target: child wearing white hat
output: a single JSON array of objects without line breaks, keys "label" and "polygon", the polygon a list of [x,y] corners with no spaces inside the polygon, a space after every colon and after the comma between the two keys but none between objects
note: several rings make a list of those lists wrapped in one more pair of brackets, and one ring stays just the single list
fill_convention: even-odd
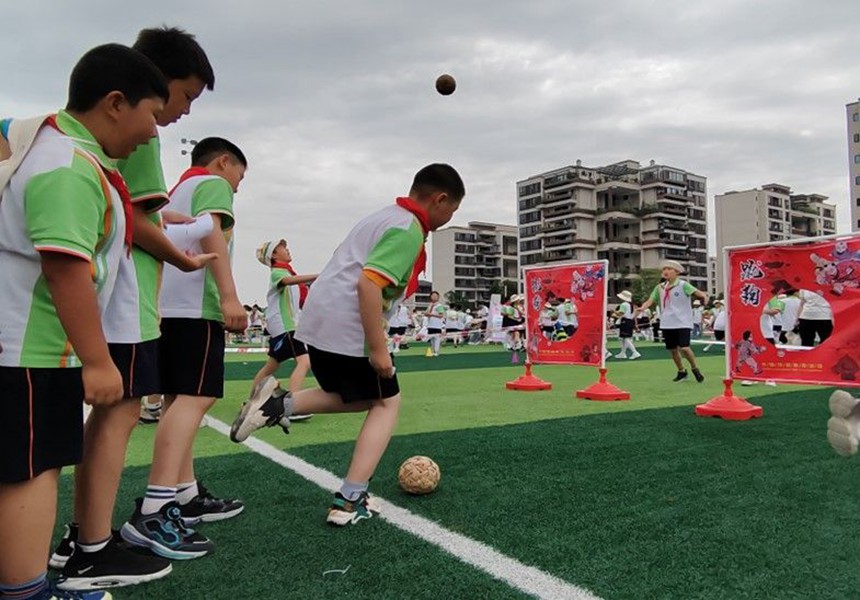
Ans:
[{"label": "child wearing white hat", "polygon": [[[633,300],[630,290],[624,290],[616,295],[623,302],[614,310],[614,315],[618,320],[619,337],[622,345],[621,351],[614,357],[619,358],[627,358],[634,360],[642,356],[636,349],[632,339],[635,322],[634,323]],[[628,358],[627,354],[628,349],[630,354]]]},{"label": "child wearing white hat", "polygon": [[679,277],[684,270],[681,264],[672,260],[667,260],[662,263],[662,276],[665,281],[656,286],[651,295],[636,312],[637,314],[653,305],[660,306],[661,328],[666,345],[677,368],[677,374],[673,381],[683,381],[689,376],[683,364],[682,357],[686,358],[697,381],[701,383],[704,379],[696,364],[695,356],[690,346],[691,331],[693,327],[693,315],[691,298],[697,299],[703,304],[707,304],[709,296]]}]

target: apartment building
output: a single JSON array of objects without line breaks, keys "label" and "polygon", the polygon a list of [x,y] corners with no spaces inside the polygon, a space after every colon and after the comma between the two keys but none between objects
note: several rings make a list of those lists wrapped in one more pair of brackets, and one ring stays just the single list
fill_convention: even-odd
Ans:
[{"label": "apartment building", "polygon": [[849,154],[850,198],[851,231],[860,231],[860,101],[846,105],[847,117],[848,141]]},{"label": "apartment building", "polygon": [[613,301],[617,293],[632,286],[642,269],[658,269],[664,259],[678,260],[686,267],[686,279],[700,289],[708,289],[706,178],[676,167],[656,164],[653,160],[644,168],[638,161],[628,160],[600,167],[585,167],[581,162],[517,181],[520,267],[550,264],[554,262],[605,259],[609,261],[609,298]]},{"label": "apartment building", "polygon": [[717,258],[717,290],[724,290],[723,265],[723,248],[731,246],[780,241],[797,238],[831,235],[836,233],[836,205],[826,202],[827,196],[815,194],[792,194],[789,186],[778,184],[767,184],[758,189],[735,191],[715,196]]},{"label": "apartment building", "polygon": [[468,302],[488,304],[494,283],[501,284],[505,281],[516,282],[518,277],[517,250],[517,226],[483,222],[469,222],[467,226],[452,226],[432,232],[432,276],[433,288],[443,295],[450,291],[461,294]]}]

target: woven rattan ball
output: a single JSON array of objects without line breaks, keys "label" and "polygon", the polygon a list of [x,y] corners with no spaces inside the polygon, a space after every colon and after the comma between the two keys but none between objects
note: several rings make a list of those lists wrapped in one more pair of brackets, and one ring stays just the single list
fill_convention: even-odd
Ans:
[{"label": "woven rattan ball", "polygon": [[441,472],[439,467],[431,458],[424,456],[413,456],[402,463],[399,469],[398,477],[401,488],[408,493],[418,495],[428,494],[434,491],[437,487],[441,478]]}]

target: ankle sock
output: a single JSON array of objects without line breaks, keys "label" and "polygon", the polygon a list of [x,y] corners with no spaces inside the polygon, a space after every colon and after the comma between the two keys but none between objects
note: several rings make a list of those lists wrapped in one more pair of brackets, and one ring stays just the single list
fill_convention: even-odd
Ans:
[{"label": "ankle sock", "polygon": [[111,536],[109,536],[101,541],[87,544],[79,542],[76,543],[76,546],[81,549],[82,552],[87,553],[94,553],[99,551],[105,548],[108,544],[111,539]]},{"label": "ankle sock", "polygon": [[39,597],[48,585],[46,571],[33,580],[21,584],[11,585],[6,585],[0,584],[0,598],[12,600],[24,600]]},{"label": "ankle sock", "polygon": [[369,485],[367,482],[363,483],[352,482],[344,479],[341,487],[339,491],[342,496],[349,501],[355,501],[360,497],[362,493],[367,491]]},{"label": "ankle sock", "polygon": [[192,501],[195,497],[199,495],[199,488],[196,480],[185,483],[179,483],[177,487],[176,500],[180,505],[185,505]]},{"label": "ankle sock", "polygon": [[141,508],[141,513],[145,515],[153,514],[161,510],[161,508],[171,502],[176,500],[177,488],[164,486],[148,485],[146,492]]}]

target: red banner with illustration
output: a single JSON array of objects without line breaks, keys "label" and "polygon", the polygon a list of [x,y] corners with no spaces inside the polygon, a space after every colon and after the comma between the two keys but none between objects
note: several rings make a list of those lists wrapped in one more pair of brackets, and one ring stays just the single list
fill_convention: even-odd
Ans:
[{"label": "red banner with illustration", "polygon": [[727,371],[736,379],[845,386],[860,386],[860,253],[860,236],[855,235],[819,241],[728,249],[726,253],[728,281]]},{"label": "red banner with illustration", "polygon": [[606,314],[607,282],[607,261],[584,262],[524,269],[526,305],[527,350],[530,361],[536,363],[575,364],[601,366],[603,362]]}]

